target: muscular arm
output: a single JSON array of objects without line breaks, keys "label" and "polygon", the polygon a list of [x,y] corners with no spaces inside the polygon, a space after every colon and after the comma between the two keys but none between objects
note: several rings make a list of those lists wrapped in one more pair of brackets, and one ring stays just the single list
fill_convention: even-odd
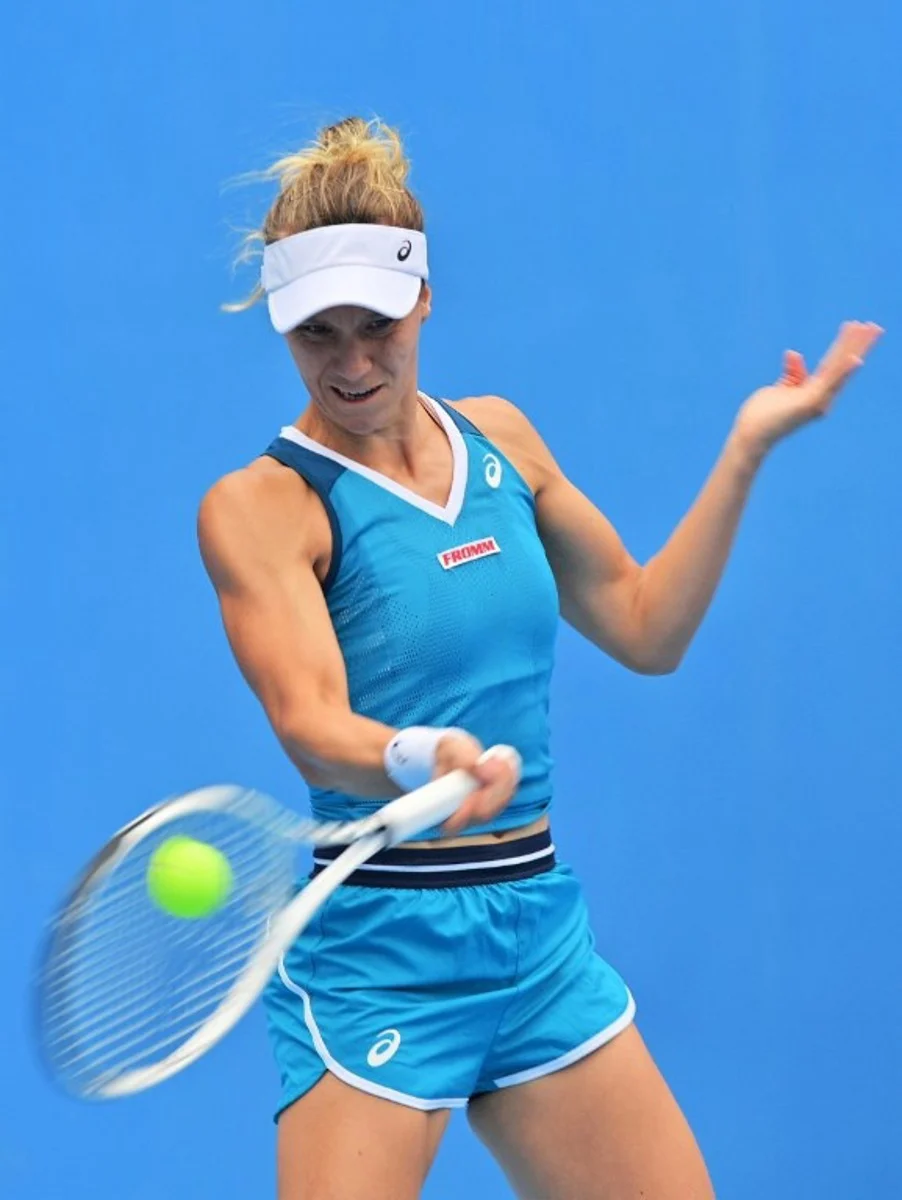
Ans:
[{"label": "muscular arm", "polygon": [[383,751],[395,729],[351,712],[345,668],[315,568],[312,530],[319,514],[313,509],[315,502],[302,480],[275,464],[261,462],[220,480],[204,498],[197,522],[203,560],[217,593],[228,639],[243,674],[258,697],[284,749],[309,784],[344,791],[356,796],[379,798],[395,796],[399,791],[383,771]]},{"label": "muscular arm", "polygon": [[666,674],[677,668],[710,604],[724,568],[758,464],[731,438],[695,503],[661,551],[642,566],[631,557],[607,518],[566,478],[528,419],[507,401],[492,397],[464,403],[462,410],[493,439],[530,482],[535,494],[538,528],[558,584],[563,617],[589,639],[627,667],[644,674]]}]

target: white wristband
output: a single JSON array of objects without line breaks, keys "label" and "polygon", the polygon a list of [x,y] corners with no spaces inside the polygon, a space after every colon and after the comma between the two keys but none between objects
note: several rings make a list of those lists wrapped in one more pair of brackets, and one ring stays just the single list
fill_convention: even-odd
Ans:
[{"label": "white wristband", "polygon": [[388,743],[384,752],[384,765],[386,773],[393,782],[404,791],[411,791],[424,785],[431,780],[434,772],[437,746],[442,737],[452,733],[463,734],[463,730],[454,727],[442,728],[414,726],[400,730]]}]

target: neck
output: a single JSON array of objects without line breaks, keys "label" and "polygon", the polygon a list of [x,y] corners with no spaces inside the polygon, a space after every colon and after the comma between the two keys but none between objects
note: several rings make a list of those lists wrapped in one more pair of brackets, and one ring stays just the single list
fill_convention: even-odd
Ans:
[{"label": "neck", "polygon": [[[370,413],[361,412],[359,421],[343,424],[335,420],[313,401],[295,423],[299,430],[321,444],[374,469],[381,469],[401,460],[409,461],[438,422],[414,385],[403,397],[388,419],[376,426],[372,426]],[[348,415],[353,419],[356,415],[351,411]]]}]

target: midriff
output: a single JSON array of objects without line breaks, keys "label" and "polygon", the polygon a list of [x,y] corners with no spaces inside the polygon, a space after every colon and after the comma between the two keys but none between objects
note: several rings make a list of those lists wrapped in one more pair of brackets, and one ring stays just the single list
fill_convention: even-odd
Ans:
[{"label": "midriff", "polygon": [[400,848],[443,849],[465,846],[497,844],[530,836],[545,831],[549,826],[549,818],[547,814],[529,824],[495,832],[470,836],[460,836],[424,841],[411,841],[402,843]]}]

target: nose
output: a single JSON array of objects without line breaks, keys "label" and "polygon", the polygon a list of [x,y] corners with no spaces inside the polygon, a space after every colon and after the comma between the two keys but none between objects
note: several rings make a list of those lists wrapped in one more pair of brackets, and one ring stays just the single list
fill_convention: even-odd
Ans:
[{"label": "nose", "polygon": [[335,352],[334,369],[336,373],[349,387],[364,382],[371,371],[373,363],[364,343],[356,338],[344,340]]}]

